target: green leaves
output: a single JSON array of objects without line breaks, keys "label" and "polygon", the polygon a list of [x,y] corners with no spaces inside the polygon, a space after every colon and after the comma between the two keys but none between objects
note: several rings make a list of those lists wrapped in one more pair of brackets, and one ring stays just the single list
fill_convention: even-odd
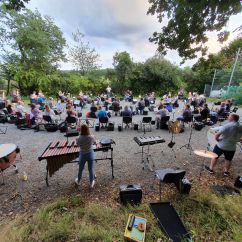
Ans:
[{"label": "green leaves", "polygon": [[98,63],[99,59],[99,55],[96,51],[95,48],[92,48],[89,43],[84,41],[84,34],[82,34],[78,29],[77,32],[73,34],[73,38],[75,42],[75,44],[69,48],[69,52],[70,60],[74,65],[79,72],[83,75],[91,71],[98,69],[99,67]]},{"label": "green leaves", "polygon": [[197,57],[197,53],[199,52],[203,55],[205,55],[207,51],[205,44],[207,41],[207,33],[213,31],[218,31],[218,41],[225,41],[228,37],[228,31],[224,31],[223,29],[231,16],[241,12],[242,6],[239,0],[223,1],[211,1],[207,0],[203,1],[169,0],[149,0],[150,6],[147,14],[156,15],[160,24],[164,19],[168,19],[168,23],[162,27],[160,33],[155,32],[150,40],[158,45],[158,50],[165,55],[168,49],[173,49],[177,50],[180,56],[184,58],[184,60]]},{"label": "green leaves", "polygon": [[[65,60],[65,55],[63,49],[66,43],[59,28],[56,26],[51,18],[47,16],[42,17],[38,11],[33,12],[29,10],[25,10],[20,13],[13,11],[8,11],[4,13],[0,23],[0,28],[4,34],[3,39],[5,39],[5,43],[2,47],[1,56],[4,60],[3,66],[10,64],[15,68],[11,68],[11,76],[18,84],[22,94],[27,94],[34,89],[38,89],[46,86],[50,81],[51,76],[56,71],[59,61]],[[14,62],[10,61],[14,55]]]}]

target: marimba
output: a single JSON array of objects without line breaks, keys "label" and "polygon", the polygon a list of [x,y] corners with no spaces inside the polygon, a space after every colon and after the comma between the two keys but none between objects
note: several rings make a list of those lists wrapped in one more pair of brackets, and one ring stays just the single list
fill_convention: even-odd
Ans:
[{"label": "marimba", "polygon": [[[40,157],[38,157],[38,161],[45,160],[47,161],[46,170],[46,183],[48,187],[49,185],[48,179],[49,175],[50,177],[57,171],[66,164],[76,162],[78,161],[74,160],[78,157],[79,157],[80,147],[77,145],[76,140],[66,141],[68,140],[60,140],[62,141],[56,140],[58,141],[51,142]],[[107,145],[103,146],[105,145],[97,144],[99,145],[94,145],[93,148],[94,152],[100,152],[100,151],[109,153],[108,152],[110,151],[110,155],[103,158],[99,158],[95,159],[96,162],[102,160],[110,160],[111,164],[112,178],[114,178],[113,165],[113,148],[111,144]]]},{"label": "marimba", "polygon": [[[154,170],[152,168],[153,166],[154,169],[155,165],[152,159],[151,160],[150,148],[149,150],[150,145],[158,144],[160,143],[164,143],[165,141],[164,139],[159,136],[155,136],[147,137],[141,136],[143,137],[134,137],[134,140],[138,145],[142,147],[142,149],[140,153],[142,154],[142,157],[143,169],[145,168],[145,164],[147,164],[149,169],[152,171]],[[144,152],[144,146],[148,146],[147,152]],[[150,167],[150,159],[152,163],[152,166],[152,167]],[[144,154],[145,155],[146,153],[146,158],[145,158]]]}]

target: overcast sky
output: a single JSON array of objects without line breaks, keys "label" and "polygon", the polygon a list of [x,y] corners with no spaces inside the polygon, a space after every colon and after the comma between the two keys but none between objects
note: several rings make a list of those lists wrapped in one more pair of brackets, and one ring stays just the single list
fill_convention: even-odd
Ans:
[{"label": "overcast sky", "polygon": [[[155,54],[156,46],[148,41],[148,39],[154,31],[159,31],[161,25],[154,16],[146,15],[149,5],[147,0],[31,0],[27,6],[32,10],[37,9],[42,14],[51,16],[62,31],[69,45],[72,39],[72,33],[78,29],[85,34],[86,39],[89,41],[91,46],[95,47],[100,56],[100,63],[103,68],[112,67],[112,60],[113,56],[116,51],[128,51],[131,55],[134,61],[144,61]],[[216,40],[216,34],[211,34],[208,46],[210,52],[215,53],[222,47]],[[232,17],[226,29],[233,30],[241,24],[242,20],[242,13]],[[176,51],[169,51],[166,57],[173,63],[179,64],[181,60]],[[64,69],[74,69],[70,63],[64,63],[61,68]],[[186,61],[185,65],[192,65],[196,60]],[[236,37],[235,33],[230,38],[230,40]]]}]

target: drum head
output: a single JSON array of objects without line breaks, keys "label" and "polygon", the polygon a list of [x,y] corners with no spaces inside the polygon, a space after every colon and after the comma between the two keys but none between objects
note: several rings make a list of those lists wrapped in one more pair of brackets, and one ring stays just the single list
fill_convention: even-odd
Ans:
[{"label": "drum head", "polygon": [[12,153],[12,152],[16,150],[17,146],[14,144],[11,143],[7,144],[0,144],[0,158],[6,157],[7,156]]}]

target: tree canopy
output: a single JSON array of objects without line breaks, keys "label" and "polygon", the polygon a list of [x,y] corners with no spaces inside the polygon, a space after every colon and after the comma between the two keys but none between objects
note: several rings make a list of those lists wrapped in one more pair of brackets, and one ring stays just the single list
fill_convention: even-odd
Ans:
[{"label": "tree canopy", "polygon": [[163,24],[166,19],[168,19],[167,24],[161,28],[161,32],[154,32],[150,40],[158,45],[158,50],[165,55],[168,49],[173,49],[178,51],[179,55],[185,59],[197,57],[197,52],[201,52],[202,55],[205,55],[207,51],[205,44],[208,40],[207,33],[213,31],[218,31],[218,41],[225,41],[230,33],[222,28],[226,26],[230,17],[241,12],[242,8],[241,1],[239,0],[222,1],[218,0],[213,1],[207,0],[202,1],[170,0],[149,0],[150,6],[147,14],[156,15],[159,22]]},{"label": "tree canopy", "polygon": [[75,44],[69,48],[69,52],[70,60],[74,65],[79,72],[83,75],[91,71],[98,69],[99,65],[98,66],[99,55],[96,51],[95,48],[92,48],[89,43],[84,40],[84,34],[82,34],[78,29],[77,32],[73,33],[73,37]]},{"label": "tree canopy", "polygon": [[18,88],[24,93],[29,91],[29,89],[36,88],[43,82],[45,82],[47,86],[51,79],[50,75],[57,67],[59,61],[63,60],[65,56],[62,48],[65,46],[65,41],[59,28],[54,23],[52,19],[48,16],[42,17],[38,11],[33,12],[29,10],[24,10],[23,12],[19,13],[15,11],[10,11],[6,12],[0,23],[0,27],[3,33],[2,37],[4,45],[2,47],[1,56],[4,60],[2,68],[3,67],[9,66],[9,60],[11,60],[10,64],[16,68],[11,68],[12,71],[10,76],[14,78],[18,83]]},{"label": "tree canopy", "polygon": [[3,7],[7,9],[8,10],[12,10],[19,11],[24,8],[25,8],[25,4],[29,2],[31,0],[2,0]]}]

